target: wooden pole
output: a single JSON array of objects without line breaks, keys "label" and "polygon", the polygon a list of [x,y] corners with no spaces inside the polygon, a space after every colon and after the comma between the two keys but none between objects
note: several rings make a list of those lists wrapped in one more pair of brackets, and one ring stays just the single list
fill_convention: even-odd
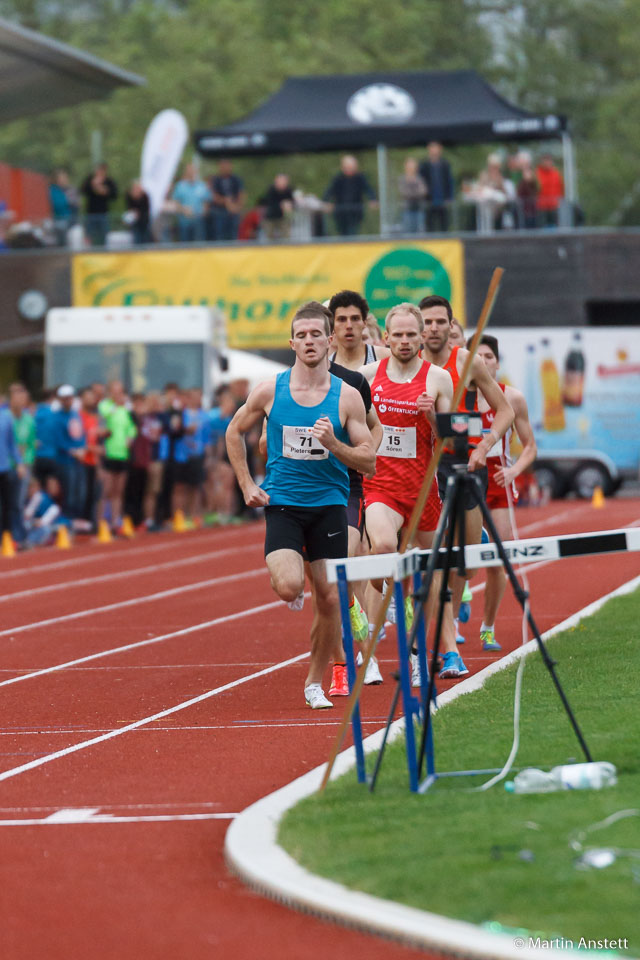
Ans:
[{"label": "wooden pole", "polygon": [[[356,681],[345,706],[345,712],[335,739],[330,756],[319,790],[323,791],[327,784],[363,686],[366,670],[375,649],[377,638],[383,626],[393,591],[387,590],[383,598],[383,602],[372,633],[363,649],[363,662],[357,673]],[[498,267],[494,270],[477,326],[452,402],[452,412],[457,410],[467,385],[479,341],[489,320],[502,278],[504,270]],[[444,441],[439,439],[436,444],[415,505],[408,524],[402,537],[399,549],[400,554],[405,552],[415,533],[433,483],[443,450]]]}]

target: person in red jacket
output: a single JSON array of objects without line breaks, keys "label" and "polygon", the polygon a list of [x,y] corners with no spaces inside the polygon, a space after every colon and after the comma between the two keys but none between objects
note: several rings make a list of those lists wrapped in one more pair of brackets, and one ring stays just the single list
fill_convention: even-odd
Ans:
[{"label": "person in red jacket", "polygon": [[541,157],[536,173],[539,185],[539,191],[537,197],[537,207],[539,214],[539,226],[558,226],[558,211],[560,203],[564,196],[564,184],[562,175],[555,165],[553,159],[548,153]]}]

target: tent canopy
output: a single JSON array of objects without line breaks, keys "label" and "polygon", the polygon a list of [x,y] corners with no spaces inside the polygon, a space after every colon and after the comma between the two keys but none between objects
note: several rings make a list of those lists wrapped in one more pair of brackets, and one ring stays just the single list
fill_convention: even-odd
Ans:
[{"label": "tent canopy", "polygon": [[368,149],[381,145],[389,147],[412,146],[435,140],[448,144],[559,138],[566,129],[566,118],[554,114],[539,116],[523,110],[504,99],[473,70],[449,72],[403,72],[297,77],[289,78],[273,96],[242,121],[213,130],[195,132],[195,144],[200,153],[212,157]]},{"label": "tent canopy", "polygon": [[104,61],[40,34],[24,28],[0,18],[0,123],[77,104],[86,100],[104,98],[118,87],[143,85],[146,81],[142,77],[120,69]]}]

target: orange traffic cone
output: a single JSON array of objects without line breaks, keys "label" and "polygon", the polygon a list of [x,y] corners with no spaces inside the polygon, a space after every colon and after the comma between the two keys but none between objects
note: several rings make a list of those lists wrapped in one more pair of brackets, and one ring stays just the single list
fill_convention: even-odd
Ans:
[{"label": "orange traffic cone", "polygon": [[180,533],[185,532],[186,526],[184,512],[179,509],[175,511],[172,526],[173,532]]},{"label": "orange traffic cone", "polygon": [[109,526],[106,520],[103,519],[99,521],[98,527],[97,540],[101,544],[111,543],[113,539],[111,533]]},{"label": "orange traffic cone", "polygon": [[135,535],[135,530],[130,516],[125,515],[123,519],[120,532],[124,537],[129,538],[133,538]]},{"label": "orange traffic cone", "polygon": [[2,533],[1,547],[0,552],[3,557],[11,557],[15,556],[15,546],[10,532],[7,530]]},{"label": "orange traffic cone", "polygon": [[603,491],[601,487],[597,486],[593,491],[592,500],[592,507],[599,509],[605,507],[605,499]]},{"label": "orange traffic cone", "polygon": [[57,528],[56,540],[55,544],[58,549],[71,549],[71,541],[68,529],[66,525],[62,524]]}]

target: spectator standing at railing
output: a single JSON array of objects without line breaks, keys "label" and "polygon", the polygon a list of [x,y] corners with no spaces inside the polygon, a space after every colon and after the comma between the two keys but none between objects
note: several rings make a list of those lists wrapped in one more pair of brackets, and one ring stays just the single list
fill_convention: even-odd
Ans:
[{"label": "spectator standing at railing", "polygon": [[152,239],[150,228],[150,202],[149,197],[139,180],[133,180],[125,199],[126,209],[124,220],[131,230],[135,244],[139,245],[151,243]]},{"label": "spectator standing at railing", "polygon": [[85,441],[81,418],[75,408],[76,391],[70,384],[64,384],[56,392],[61,407],[55,412],[56,424],[55,428],[56,448],[56,458],[58,466],[58,475],[61,481],[63,498],[63,510],[67,518],[72,521],[81,519],[85,502],[85,474],[83,461],[85,450]]},{"label": "spectator standing at railing", "polygon": [[558,225],[558,213],[560,204],[564,196],[564,183],[562,175],[556,166],[550,154],[543,154],[540,159],[536,172],[540,188],[537,199],[537,208],[541,226],[554,227]]},{"label": "spectator standing at railing", "polygon": [[428,192],[426,182],[419,172],[417,160],[409,156],[404,163],[404,174],[399,178],[398,187],[398,192],[403,202],[402,221],[402,232],[412,234],[423,233],[425,228],[425,212],[426,200]]},{"label": "spectator standing at railing", "polygon": [[519,212],[522,226],[526,229],[531,229],[536,228],[538,224],[537,211],[537,201],[539,190],[539,184],[535,172],[531,166],[523,167],[521,178],[517,186],[517,194],[519,206]]},{"label": "spectator standing at railing", "polygon": [[111,204],[118,196],[117,184],[109,175],[107,163],[101,163],[96,168],[84,181],[81,190],[86,199],[86,228],[92,245],[103,246],[109,229],[109,209]]},{"label": "spectator standing at railing", "polygon": [[79,197],[77,191],[71,186],[67,169],[59,168],[52,172],[49,188],[49,196],[56,240],[59,245],[65,245],[69,228],[76,222],[79,208]]},{"label": "spectator standing at railing", "polygon": [[178,204],[178,223],[179,241],[184,242],[195,242],[204,241],[206,236],[205,227],[205,218],[211,198],[211,194],[208,186],[203,180],[199,178],[197,169],[194,163],[187,163],[184,169],[183,178],[175,185],[172,195],[172,200]]},{"label": "spectator standing at railing", "polygon": [[264,208],[263,224],[268,238],[272,240],[277,239],[283,239],[289,236],[291,224],[291,217],[294,207],[294,193],[288,175],[281,173],[276,175],[273,182],[260,202],[260,206]]},{"label": "spectator standing at railing", "polygon": [[419,166],[419,172],[426,184],[428,192],[427,212],[426,223],[428,232],[447,232],[449,228],[450,212],[450,207],[454,199],[454,180],[449,162],[443,155],[443,149],[441,144],[437,142],[432,142],[427,145],[427,159]]},{"label": "spectator standing at railing", "polygon": [[241,213],[246,196],[242,179],[234,174],[231,162],[227,158],[219,161],[217,174],[210,178],[209,184],[212,199],[209,211],[209,239],[220,242],[237,240]]},{"label": "spectator standing at railing", "polygon": [[353,156],[348,155],[341,158],[340,172],[335,175],[324,194],[323,200],[330,205],[328,209],[332,210],[338,234],[345,236],[355,235],[359,233],[364,214],[364,203],[367,197],[371,206],[377,206],[376,195],[367,178],[359,169],[358,160]]}]

